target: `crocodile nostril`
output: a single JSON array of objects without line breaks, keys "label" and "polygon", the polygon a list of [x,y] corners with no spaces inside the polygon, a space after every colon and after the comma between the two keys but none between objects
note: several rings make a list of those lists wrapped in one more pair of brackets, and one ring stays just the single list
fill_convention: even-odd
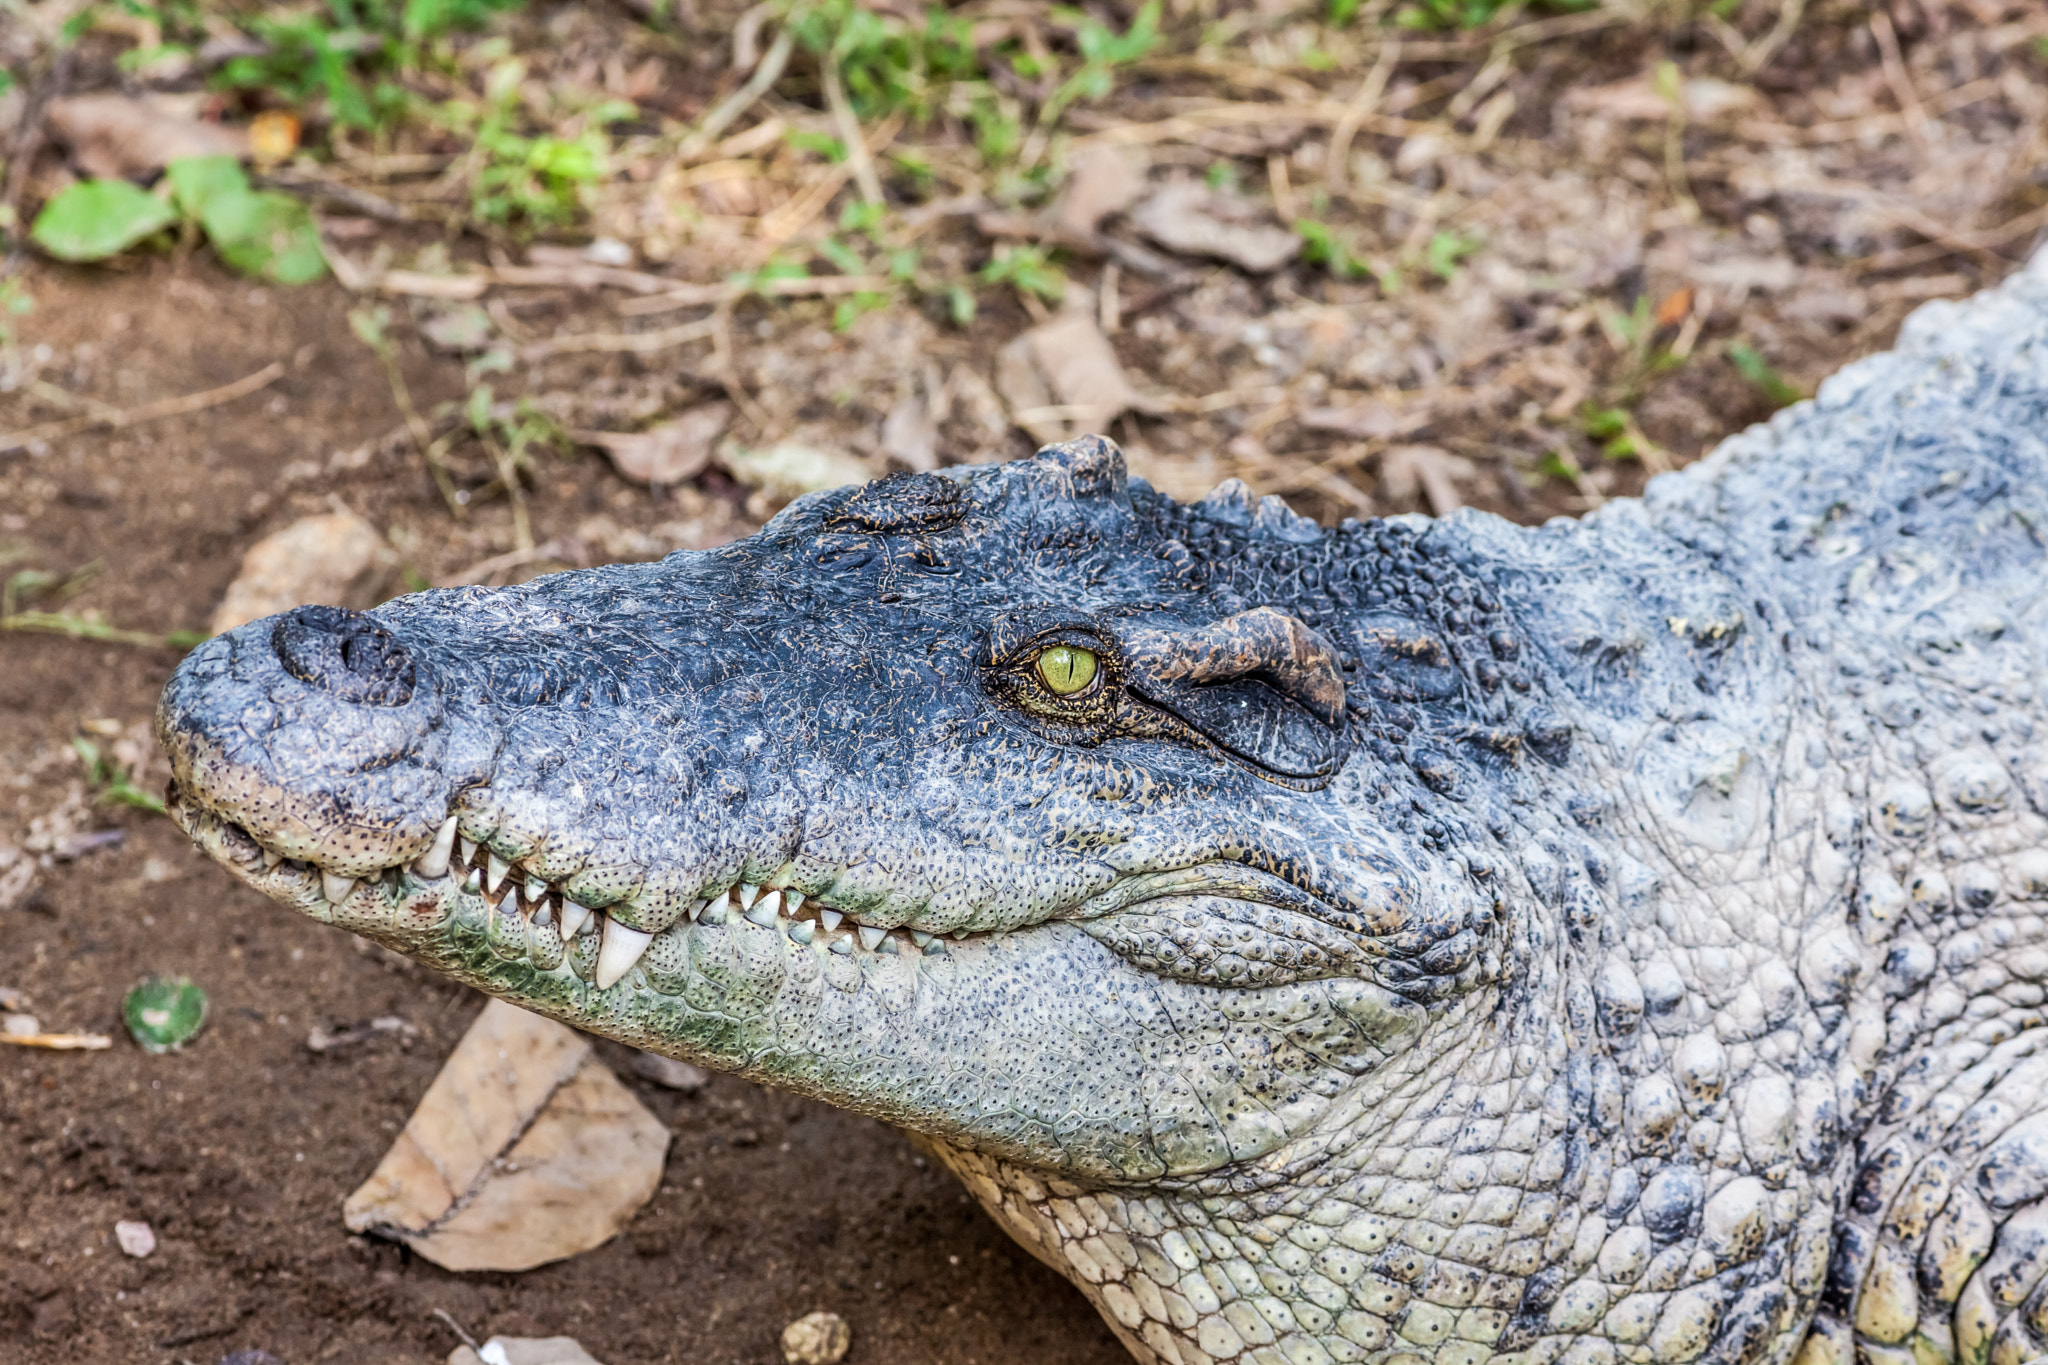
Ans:
[{"label": "crocodile nostril", "polygon": [[417,673],[409,652],[389,631],[366,614],[328,606],[301,607],[280,617],[272,632],[272,645],[285,670],[299,680],[326,690],[342,700],[367,705],[400,706],[412,699]]}]

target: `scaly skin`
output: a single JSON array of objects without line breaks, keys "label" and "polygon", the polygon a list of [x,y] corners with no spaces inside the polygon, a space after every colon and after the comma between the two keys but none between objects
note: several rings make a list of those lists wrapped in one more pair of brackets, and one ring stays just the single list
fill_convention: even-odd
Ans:
[{"label": "scaly skin", "polygon": [[[313,608],[238,629],[191,654],[160,706],[178,820],[235,875],[283,902],[576,1026],[872,1113],[922,1135],[1007,1229],[1086,1292],[1142,1361],[1767,1361],[2020,1364],[2048,1349],[2047,758],[2040,747],[2048,411],[2048,264],[1976,301],[1922,311],[1901,343],[1696,467],[1581,522],[1525,531],[1477,514],[1316,528],[1230,484],[1186,509],[1127,479],[1115,447],[1091,437],[1009,464],[805,498],[743,544],[502,589],[417,593],[362,615]],[[1037,661],[1061,644],[1098,657],[1097,680],[1062,698]]]}]

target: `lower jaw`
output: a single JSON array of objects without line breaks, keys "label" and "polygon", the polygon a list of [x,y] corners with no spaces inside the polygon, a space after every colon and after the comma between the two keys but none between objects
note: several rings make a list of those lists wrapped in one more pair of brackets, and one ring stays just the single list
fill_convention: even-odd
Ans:
[{"label": "lower jaw", "polygon": [[509,877],[488,889],[479,870],[452,865],[442,877],[423,877],[411,868],[390,868],[378,877],[348,881],[339,900],[331,899],[318,869],[265,852],[242,828],[174,795],[171,816],[204,851],[253,888],[315,920],[385,943],[417,960],[502,992],[498,964],[515,965],[525,987],[551,997],[613,992],[676,996],[712,934],[779,943],[790,953],[814,958],[827,973],[860,972],[895,959],[907,964],[952,953],[959,947],[922,931],[871,928],[793,894],[738,887],[657,933],[633,929],[603,912],[565,902],[556,888],[530,888]]}]

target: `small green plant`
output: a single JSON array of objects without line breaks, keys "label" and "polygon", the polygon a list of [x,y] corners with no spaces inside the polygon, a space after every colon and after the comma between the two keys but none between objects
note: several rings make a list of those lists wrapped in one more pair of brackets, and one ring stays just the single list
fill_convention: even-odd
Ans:
[{"label": "small green plant", "polygon": [[921,26],[847,0],[825,0],[821,3],[792,5],[788,21],[798,42],[819,61],[835,63],[849,102],[858,118],[871,119],[902,111],[922,121],[930,115],[950,82],[979,75],[979,59],[972,42],[972,21],[935,7],[927,11]]},{"label": "small green plant", "polygon": [[1784,378],[1753,346],[1739,340],[1728,343],[1725,353],[1740,375],[1762,394],[1775,410],[1806,398],[1804,392]]},{"label": "small green plant", "polygon": [[1483,245],[1480,240],[1452,230],[1440,230],[1431,235],[1424,252],[1424,264],[1429,273],[1448,284],[1455,278],[1460,263]]},{"label": "small green plant", "polygon": [[1403,282],[1400,271],[1390,266],[1382,266],[1357,256],[1334,226],[1317,219],[1300,217],[1292,226],[1303,242],[1302,257],[1309,264],[1323,266],[1335,279],[1373,279],[1388,296],[1399,292]]},{"label": "small green plant", "polygon": [[389,124],[406,110],[412,99],[399,77],[424,63],[431,44],[457,31],[477,29],[496,14],[522,6],[525,0],[329,0],[303,10],[280,6],[244,21],[248,34],[264,46],[263,53],[234,57],[222,69],[216,83],[229,88],[271,91],[300,106],[322,98],[335,123],[364,130]]},{"label": "small green plant", "polygon": [[125,805],[158,814],[165,814],[165,805],[159,796],[136,785],[129,770],[106,754],[94,740],[81,735],[72,737],[71,744],[87,771],[88,785],[92,788],[95,802]]},{"label": "small green plant", "polygon": [[585,192],[608,174],[610,143],[605,126],[636,116],[635,106],[621,101],[603,101],[580,113],[581,130],[567,137],[551,133],[529,136],[518,130],[519,90],[528,70],[523,60],[513,59],[496,64],[487,75],[483,108],[456,101],[444,107],[444,115],[459,127],[474,122],[472,156],[478,164],[471,178],[472,211],[480,221],[500,224],[557,225],[573,221],[583,210]]},{"label": "small green plant", "polygon": [[1058,6],[1052,12],[1055,19],[1075,25],[1075,40],[1083,61],[1079,69],[1058,86],[1039,112],[1040,126],[1051,125],[1070,104],[1083,99],[1101,99],[1113,90],[1115,70],[1146,57],[1160,42],[1158,27],[1161,9],[1159,0],[1146,0],[1123,33],[1118,34],[1087,13]]},{"label": "small green plant", "polygon": [[1399,27],[1426,30],[1471,29],[1481,27],[1503,16],[1525,8],[1551,13],[1583,12],[1595,8],[1599,0],[1536,0],[1533,4],[1526,0],[1416,0],[1399,8],[1392,17],[1392,23]]},{"label": "small green plant", "polygon": [[311,216],[303,202],[282,192],[253,190],[241,165],[229,155],[178,159],[167,167],[164,195],[148,193],[124,180],[87,180],[63,189],[46,203],[31,228],[30,238],[52,257],[77,263],[107,260],[182,220],[197,224],[224,262],[240,273],[285,284],[304,284],[325,275],[325,260]]},{"label": "small green plant", "polygon": [[1656,468],[1668,464],[1668,455],[1644,434],[1631,411],[1621,407],[1602,407],[1596,404],[1588,404],[1582,414],[1581,425],[1586,435],[1597,444],[1603,456],[1610,460],[1644,459]]},{"label": "small green plant", "polygon": [[1030,295],[1049,302],[1058,302],[1065,294],[1065,279],[1051,263],[1046,248],[1029,244],[999,246],[990,261],[983,267],[979,277],[983,284],[1012,287],[1023,295]]}]

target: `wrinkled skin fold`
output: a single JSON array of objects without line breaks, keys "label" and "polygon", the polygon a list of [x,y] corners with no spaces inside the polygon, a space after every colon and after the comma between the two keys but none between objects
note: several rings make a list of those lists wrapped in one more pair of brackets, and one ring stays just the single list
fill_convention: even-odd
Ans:
[{"label": "wrinkled skin fold", "polygon": [[801,500],[744,543],[503,588],[420,592],[365,613],[306,607],[209,640],[176,671],[158,710],[176,820],[233,875],[285,904],[577,1027],[862,1110],[919,1134],[1003,1225],[1086,1292],[1142,1361],[1729,1362],[2020,1365],[2048,1351],[2047,757],[2041,743],[2048,476],[2048,263],[1989,295],[1917,314],[1896,352],[1853,366],[1807,403],[1583,522],[1524,531],[1479,514],[1318,527],[1232,483],[1187,508],[1130,479],[1113,444],[1086,437],[1010,465],[907,476]]}]

